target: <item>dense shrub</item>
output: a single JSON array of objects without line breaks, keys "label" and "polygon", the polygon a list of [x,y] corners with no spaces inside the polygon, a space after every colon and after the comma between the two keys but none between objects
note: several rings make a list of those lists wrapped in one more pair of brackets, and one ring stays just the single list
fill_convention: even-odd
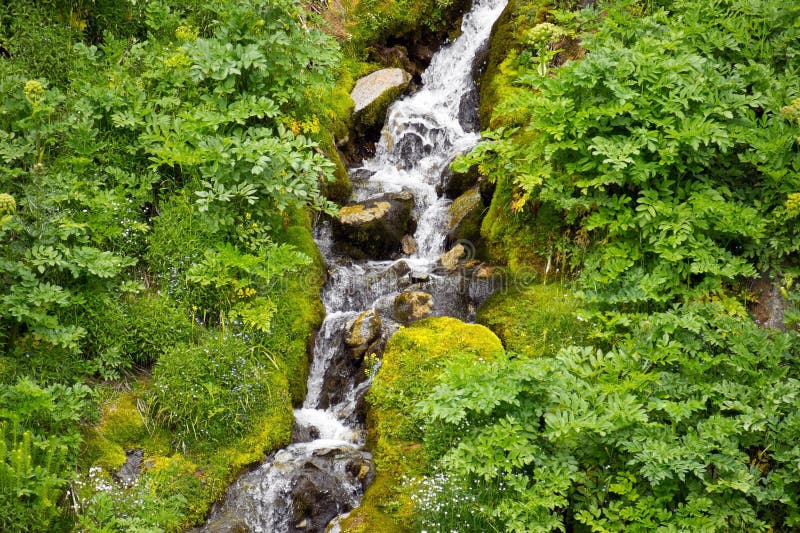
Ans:
[{"label": "dense shrub", "polygon": [[[587,293],[610,305],[663,305],[684,289],[714,293],[740,278],[771,267],[798,251],[799,236],[786,201],[800,188],[797,171],[800,161],[796,145],[800,127],[790,110],[798,94],[797,5],[769,0],[709,2],[682,0],[650,6],[653,12],[641,18],[643,7],[631,1],[605,5],[596,25],[584,15],[551,12],[551,19],[530,29],[523,52],[509,56],[503,68],[516,89],[505,92],[497,112],[509,118],[493,141],[480,146],[469,162],[478,162],[495,180],[512,180],[518,187],[517,196],[505,208],[539,210],[542,205],[555,209],[572,230],[574,251],[591,246],[581,267]],[[551,69],[582,23],[593,29],[583,35],[584,59]]]}]

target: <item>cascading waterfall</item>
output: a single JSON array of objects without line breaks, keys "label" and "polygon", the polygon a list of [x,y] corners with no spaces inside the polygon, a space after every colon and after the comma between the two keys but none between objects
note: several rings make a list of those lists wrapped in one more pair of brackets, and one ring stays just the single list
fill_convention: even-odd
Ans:
[{"label": "cascading waterfall", "polygon": [[371,456],[364,448],[364,433],[361,415],[363,399],[372,377],[352,372],[351,358],[343,339],[354,318],[371,309],[381,317],[385,338],[398,328],[391,312],[393,299],[413,282],[424,283],[424,290],[433,296],[433,315],[471,319],[477,302],[491,291],[491,283],[483,286],[456,273],[442,273],[435,267],[444,250],[449,200],[437,191],[452,159],[472,148],[480,138],[469,116],[474,116],[476,103],[473,66],[507,0],[475,0],[471,10],[463,19],[461,36],[435,54],[418,91],[392,104],[374,157],[357,170],[370,176],[368,180],[354,180],[353,201],[362,201],[387,192],[411,191],[415,202],[414,208],[416,252],[398,261],[358,261],[336,254],[329,223],[319,224],[315,236],[328,264],[329,278],[322,295],[327,316],[316,338],[305,404],[295,411],[294,444],[271,455],[263,465],[241,477],[231,488],[223,505],[214,513],[203,531],[241,529],[259,532],[323,531],[331,520],[357,506],[373,470]]}]

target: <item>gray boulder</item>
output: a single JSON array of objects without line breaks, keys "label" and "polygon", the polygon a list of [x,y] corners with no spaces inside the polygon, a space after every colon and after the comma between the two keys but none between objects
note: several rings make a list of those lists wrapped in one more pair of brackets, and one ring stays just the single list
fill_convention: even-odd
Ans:
[{"label": "gray boulder", "polygon": [[401,242],[404,236],[415,231],[416,224],[411,215],[414,204],[414,199],[410,192],[388,193],[364,202],[348,205],[341,208],[333,224],[333,234],[339,249],[357,259],[373,258],[378,259],[387,258],[401,250]]},{"label": "gray boulder", "polygon": [[411,80],[412,76],[407,72],[398,68],[390,68],[376,71],[358,80],[350,95],[354,103],[354,113],[358,113],[366,110],[369,106],[385,96],[387,92],[400,88],[404,89]]}]

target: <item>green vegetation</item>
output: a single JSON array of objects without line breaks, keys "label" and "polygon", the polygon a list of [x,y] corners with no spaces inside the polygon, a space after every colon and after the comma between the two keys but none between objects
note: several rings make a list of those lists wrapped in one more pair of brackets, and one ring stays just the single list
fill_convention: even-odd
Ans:
[{"label": "green vegetation", "polygon": [[447,362],[453,359],[464,362],[482,359],[492,359],[503,350],[500,340],[483,326],[467,324],[453,318],[433,318],[420,321],[410,327],[400,329],[390,340],[384,354],[381,369],[367,398],[369,404],[368,435],[375,459],[377,477],[366,493],[359,508],[353,511],[343,525],[343,531],[362,532],[377,531],[388,532],[411,531],[414,520],[414,507],[412,499],[412,487],[401,481],[423,475],[429,467],[427,453],[421,442],[425,439],[424,419],[414,416],[414,404],[431,393]]},{"label": "green vegetation", "polygon": [[[2,447],[7,481],[0,484],[3,531],[69,531],[77,521],[85,531],[179,530],[201,519],[237,473],[290,439],[291,405],[302,401],[307,370],[307,344],[322,315],[319,291],[325,268],[311,237],[308,210],[330,209],[320,190],[333,179],[335,167],[319,150],[333,143],[327,135],[340,56],[336,41],[320,29],[322,22],[291,1],[202,3],[191,0],[161,0],[146,2],[5,2],[0,9],[0,159],[0,301],[0,383],[5,391]],[[142,476],[128,488],[110,478],[131,450],[143,450]],[[24,391],[39,406],[29,413],[21,396]]]},{"label": "green vegetation", "polygon": [[[800,389],[796,316],[797,225],[793,223],[800,173],[797,71],[798,7],[781,2],[675,0],[654,2],[608,2],[577,13],[569,3],[513,2],[498,37],[511,45],[503,58],[496,46],[484,92],[494,99],[488,140],[454,166],[462,170],[476,164],[498,187],[482,229],[492,255],[508,261],[517,275],[553,275],[553,265],[570,276],[559,285],[513,287],[507,295],[495,295],[479,312],[479,321],[497,330],[510,352],[490,362],[450,362],[433,394],[417,403],[415,416],[424,419],[426,452],[431,466],[418,499],[419,528],[431,531],[794,531],[800,524],[796,404]],[[748,313],[750,280],[767,274],[780,289],[787,306],[785,331],[763,329]]]},{"label": "green vegetation", "polygon": [[506,349],[533,357],[550,355],[557,352],[562,346],[572,344],[582,344],[585,339],[585,326],[578,314],[580,303],[569,287],[558,283],[545,284],[533,283],[530,279],[519,278],[511,280],[510,286],[489,298],[478,310],[477,322],[494,331],[502,341]]},{"label": "green vegetation", "polygon": [[[289,0],[204,2],[189,0],[34,2],[13,0],[0,6],[0,220],[0,386],[4,392],[3,421],[0,529],[7,531],[178,531],[200,521],[238,473],[290,439],[293,405],[302,404],[308,370],[308,342],[324,315],[318,292],[325,278],[324,264],[311,235],[311,215],[349,197],[350,184],[335,146],[352,128],[349,92],[356,78],[378,68],[368,49],[385,39],[446,30],[445,19],[463,7],[447,2],[332,2],[324,16],[335,23],[330,27],[307,6]],[[141,476],[129,487],[112,477],[136,449],[142,453]],[[26,401],[9,399],[23,390],[60,423],[26,412]],[[335,18],[342,15],[351,39],[339,34]],[[342,38],[345,54],[331,33]]]},{"label": "green vegetation", "polygon": [[[478,310],[478,326],[438,317],[402,329],[390,340],[369,398],[368,436],[378,477],[342,528],[347,531],[792,531],[800,528],[800,414],[800,304],[798,250],[800,246],[800,6],[776,0],[606,0],[511,0],[496,29],[480,90],[485,142],[453,164],[462,173],[475,166],[496,188],[480,230],[490,259],[509,267],[509,286]],[[406,54],[423,54],[431,36],[444,36],[465,3],[458,0],[332,0],[319,17],[320,5],[283,0],[200,2],[196,0],[9,2],[0,7],[0,529],[4,531],[180,531],[200,522],[238,474],[291,439],[292,406],[302,403],[308,370],[308,341],[324,315],[319,295],[326,268],[311,236],[311,217],[348,198],[350,184],[336,148],[365,125],[353,121],[349,91],[357,78],[383,66],[414,67]],[[770,287],[786,309],[773,317],[780,329],[768,330],[752,317],[754,279]],[[139,477],[121,482],[119,469],[141,457]]]}]

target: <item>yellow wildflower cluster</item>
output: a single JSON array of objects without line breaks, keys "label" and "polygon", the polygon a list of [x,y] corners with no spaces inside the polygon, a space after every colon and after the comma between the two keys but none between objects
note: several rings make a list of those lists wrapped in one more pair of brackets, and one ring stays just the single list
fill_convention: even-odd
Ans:
[{"label": "yellow wildflower cluster", "polygon": [[15,213],[17,208],[15,200],[10,194],[4,193],[0,193],[0,218],[6,215]]},{"label": "yellow wildflower cluster", "polygon": [[313,115],[312,117],[302,121],[295,119],[291,119],[289,123],[289,128],[295,136],[299,135],[301,132],[307,134],[318,134],[321,130],[321,124],[318,115]]},{"label": "yellow wildflower cluster", "polygon": [[315,134],[319,133],[321,129],[320,121],[317,115],[313,115],[313,117],[302,122],[301,126],[304,133],[309,134],[307,133]]},{"label": "yellow wildflower cluster", "polygon": [[191,63],[190,59],[182,49],[177,52],[165,60],[165,65],[171,68],[175,68],[176,69],[189,67]]},{"label": "yellow wildflower cluster", "polygon": [[244,288],[241,288],[236,291],[236,295],[240,298],[247,298],[251,297],[255,295],[257,291],[255,289],[248,287]]},{"label": "yellow wildflower cluster", "polygon": [[788,105],[781,108],[781,115],[785,118],[790,121],[794,121],[800,119],[800,98],[797,98]]},{"label": "yellow wildflower cluster", "polygon": [[793,193],[788,195],[785,205],[789,217],[794,217],[800,214],[800,193]]},{"label": "yellow wildflower cluster", "polygon": [[175,31],[175,36],[179,41],[183,42],[187,42],[192,41],[197,39],[199,35],[199,31],[196,27],[185,25],[180,25]]},{"label": "yellow wildflower cluster", "polygon": [[23,91],[26,99],[30,104],[31,106],[36,107],[45,101],[45,90],[43,84],[36,80],[30,80],[25,83]]}]

